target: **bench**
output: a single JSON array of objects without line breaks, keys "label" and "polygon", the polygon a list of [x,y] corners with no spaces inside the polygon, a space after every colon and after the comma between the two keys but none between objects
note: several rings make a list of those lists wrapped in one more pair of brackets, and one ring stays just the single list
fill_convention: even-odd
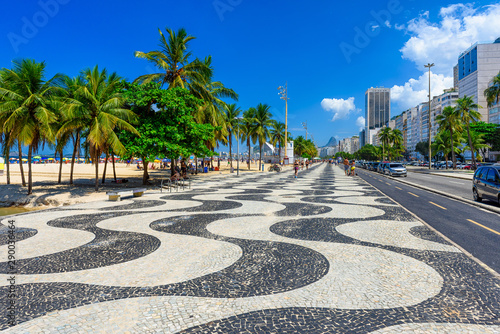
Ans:
[{"label": "bench", "polygon": [[110,191],[105,194],[109,196],[108,200],[113,201],[120,201],[121,196],[124,194],[128,194],[132,193],[134,197],[141,197],[143,194],[147,189],[145,188],[136,188],[132,189],[127,189],[116,191]]}]

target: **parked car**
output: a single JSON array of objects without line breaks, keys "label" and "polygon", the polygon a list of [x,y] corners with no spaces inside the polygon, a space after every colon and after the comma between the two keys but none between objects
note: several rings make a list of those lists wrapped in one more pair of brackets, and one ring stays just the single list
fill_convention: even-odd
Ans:
[{"label": "parked car", "polygon": [[369,170],[373,171],[377,171],[377,169],[380,163],[378,162],[373,162],[371,166],[371,169]]},{"label": "parked car", "polygon": [[493,201],[500,205],[500,166],[490,165],[492,166],[483,166],[478,168],[474,174],[473,181],[473,194],[474,200],[480,202],[484,199],[488,199]]},{"label": "parked car", "polygon": [[384,170],[385,174],[387,174],[391,176],[402,176],[407,177],[407,170],[402,164],[398,163],[387,163]]},{"label": "parked car", "polygon": [[378,171],[380,173],[385,174],[385,170],[386,166],[389,162],[381,162],[378,166],[377,172]]}]

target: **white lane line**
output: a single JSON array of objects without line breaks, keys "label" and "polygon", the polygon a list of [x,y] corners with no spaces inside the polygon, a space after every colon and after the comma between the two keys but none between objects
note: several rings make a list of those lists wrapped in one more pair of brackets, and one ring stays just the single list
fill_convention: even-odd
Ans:
[{"label": "white lane line", "polygon": [[465,183],[461,182],[452,181],[448,181],[451,183],[463,185],[465,185]]}]

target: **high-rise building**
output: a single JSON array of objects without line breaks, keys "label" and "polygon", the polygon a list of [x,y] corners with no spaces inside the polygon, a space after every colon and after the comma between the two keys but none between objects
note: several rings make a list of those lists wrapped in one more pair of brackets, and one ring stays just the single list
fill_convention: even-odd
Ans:
[{"label": "high-rise building", "polygon": [[458,98],[458,92],[453,89],[446,89],[442,95],[437,96],[432,98],[431,105],[431,136],[432,140],[433,140],[438,131],[439,125],[436,120],[436,117],[441,114],[444,108],[448,106],[455,107],[456,105],[456,101]]},{"label": "high-rise building", "polygon": [[458,73],[459,79],[458,86],[460,98],[466,95],[473,97],[475,103],[481,106],[478,111],[482,116],[481,120],[485,122],[489,122],[489,118],[487,104],[484,92],[494,76],[498,74],[500,70],[500,38],[493,43],[487,44],[480,44],[476,43],[462,53],[458,59]]},{"label": "high-rise building", "polygon": [[[390,88],[369,88],[365,93],[365,108],[366,130],[366,134],[370,134],[370,130],[384,127],[390,119]],[[366,136],[366,143],[373,144],[371,136]]]}]

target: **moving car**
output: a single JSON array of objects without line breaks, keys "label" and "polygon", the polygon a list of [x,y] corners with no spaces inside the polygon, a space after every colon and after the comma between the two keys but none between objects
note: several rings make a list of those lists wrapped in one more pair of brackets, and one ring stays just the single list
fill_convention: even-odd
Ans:
[{"label": "moving car", "polygon": [[391,176],[402,176],[407,177],[407,169],[400,163],[387,163],[384,170],[385,174],[387,174]]},{"label": "moving car", "polygon": [[489,166],[483,166],[478,168],[474,174],[473,181],[473,188],[472,188],[474,200],[480,202],[484,199],[488,199],[493,201],[500,205],[500,166],[493,165]]}]

